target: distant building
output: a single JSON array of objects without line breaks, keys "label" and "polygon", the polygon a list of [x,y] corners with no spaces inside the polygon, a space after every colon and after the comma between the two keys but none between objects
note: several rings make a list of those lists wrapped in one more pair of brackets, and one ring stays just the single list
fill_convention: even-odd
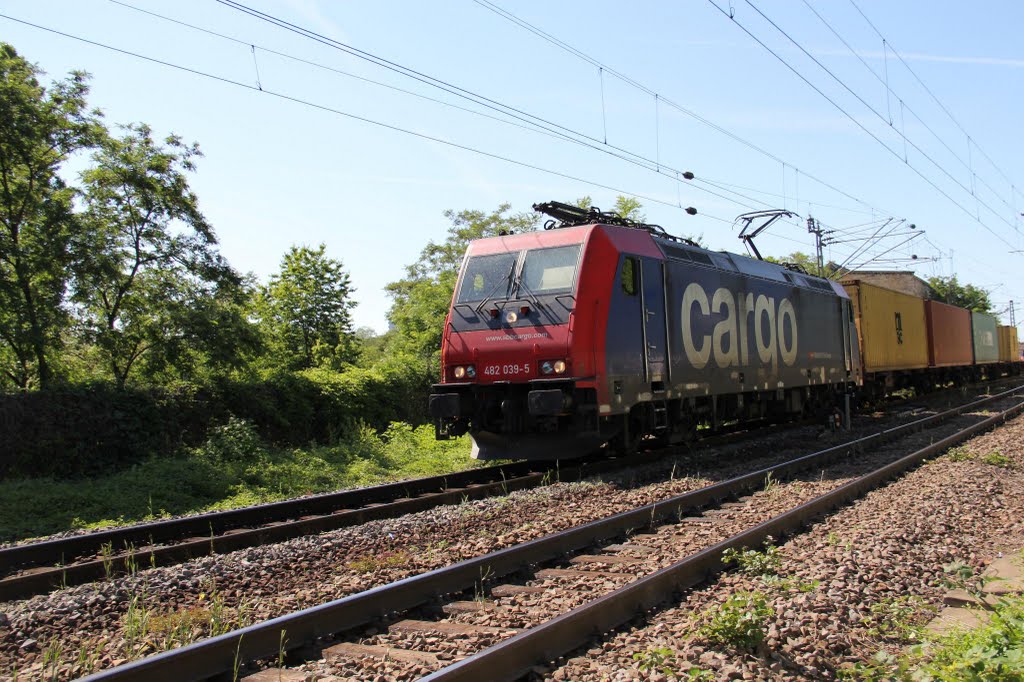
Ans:
[{"label": "distant building", "polygon": [[918,277],[913,272],[905,271],[893,271],[871,270],[869,271],[852,271],[843,276],[842,280],[858,280],[888,289],[902,292],[920,298],[941,300],[941,296],[925,281]]}]

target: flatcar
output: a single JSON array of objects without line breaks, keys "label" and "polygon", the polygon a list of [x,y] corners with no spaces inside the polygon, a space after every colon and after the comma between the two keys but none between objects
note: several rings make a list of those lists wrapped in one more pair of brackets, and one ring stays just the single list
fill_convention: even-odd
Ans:
[{"label": "flatcar", "polygon": [[542,231],[480,239],[468,245],[443,333],[441,382],[433,387],[429,407],[439,439],[470,433],[475,458],[555,458],[579,456],[605,445],[629,452],[645,437],[673,443],[693,437],[698,425],[831,410],[848,390],[862,382],[859,342],[850,296],[840,284],[783,266],[735,254],[710,251],[652,225],[639,224],[613,215],[552,202],[533,206],[553,216]]}]

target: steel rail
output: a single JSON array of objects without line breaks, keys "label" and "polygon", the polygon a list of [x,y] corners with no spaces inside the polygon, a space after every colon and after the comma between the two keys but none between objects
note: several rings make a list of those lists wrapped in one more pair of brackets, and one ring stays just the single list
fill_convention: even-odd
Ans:
[{"label": "steel rail", "polygon": [[[653,526],[670,517],[741,496],[763,486],[768,475],[785,476],[847,456],[924,429],[997,400],[1005,399],[1024,389],[1019,387],[811,454],[768,467],[665,500],[603,518],[550,535],[286,615],[176,649],[111,668],[85,678],[90,682],[174,682],[182,680],[202,680],[232,672],[237,666],[263,659],[277,658],[282,652],[282,642],[287,650],[298,649],[320,639],[366,625],[395,613],[407,611],[451,594],[474,588],[484,575],[493,578],[503,577],[641,528]],[[960,433],[974,433],[995,423],[999,415]],[[706,576],[719,559],[702,559]],[[591,637],[596,631],[593,626],[585,628]]]},{"label": "steel rail", "polygon": [[[438,506],[541,486],[545,476],[557,473],[569,479],[652,462],[675,454],[671,449],[657,454],[611,459],[599,456],[575,460],[562,472],[555,467],[539,473],[530,462],[519,462],[312,496],[104,530],[91,533],[0,548],[0,601],[9,601],[151,567],[166,566],[200,557],[271,543],[421,511]],[[744,423],[739,433],[721,430],[698,441],[702,447],[735,442],[737,436],[746,437],[759,423]],[[889,401],[889,408],[921,399],[915,397]],[[961,389],[954,388],[923,396],[929,400]],[[983,383],[1002,384],[1005,378]],[[792,428],[793,422],[782,424],[781,428]],[[780,428],[775,424],[761,429]]]},{"label": "steel rail", "polygon": [[[307,497],[120,528],[0,549],[0,602],[26,598],[36,594],[158,566],[166,566],[209,555],[218,554],[423,511],[438,506],[498,495],[541,486],[548,480],[572,480],[652,463],[678,453],[670,449],[621,457],[594,456],[572,460],[567,467],[557,463],[538,467],[536,462],[520,462]],[[750,436],[748,431],[712,435],[697,442],[702,447],[733,442]]]},{"label": "steel rail", "polygon": [[[639,455],[627,458],[579,460],[567,467],[539,468],[535,463],[523,462],[469,470],[260,505],[117,528],[82,535],[0,549],[0,571],[23,570],[0,579],[0,601],[19,599],[43,592],[111,577],[112,572],[121,573],[287,540],[385,518],[392,518],[441,506],[505,494],[540,485],[556,475],[568,480],[650,462],[666,455]],[[69,558],[99,557],[67,564]]]},{"label": "steel rail", "polygon": [[423,682],[495,681],[519,679],[537,664],[550,662],[586,644],[595,636],[609,632],[668,600],[674,595],[703,583],[724,569],[722,558],[726,550],[756,547],[798,532],[813,521],[838,509],[933,456],[1024,411],[1024,402],[901,458],[749,529],[557,617],[512,637],[423,678]]}]

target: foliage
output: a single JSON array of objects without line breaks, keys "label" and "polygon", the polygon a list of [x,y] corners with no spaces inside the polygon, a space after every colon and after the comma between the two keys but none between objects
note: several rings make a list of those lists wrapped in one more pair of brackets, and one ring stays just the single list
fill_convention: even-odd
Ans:
[{"label": "foliage", "polygon": [[993,451],[988,453],[987,453],[981,457],[981,461],[986,464],[1003,468],[1007,468],[1011,466],[1011,461],[1009,458],[998,451]]},{"label": "foliage", "polygon": [[405,566],[409,564],[411,558],[408,553],[401,551],[383,551],[385,552],[365,555],[352,560],[346,565],[352,570],[361,573],[369,573],[388,568],[395,568]]},{"label": "foliage", "polygon": [[729,548],[723,554],[723,562],[727,565],[736,564],[740,571],[751,576],[777,576],[782,564],[782,557],[779,549],[773,545],[768,545],[763,552],[749,549],[739,550]]},{"label": "foliage", "polygon": [[938,293],[942,300],[949,304],[968,309],[977,312],[988,313],[992,311],[992,304],[989,291],[970,284],[961,285],[955,275],[948,277],[932,277],[927,280],[929,285]]},{"label": "foliage", "polygon": [[243,599],[237,607],[228,607],[216,588],[215,583],[209,582],[209,592],[200,593],[194,605],[180,608],[174,611],[162,612],[148,605],[152,598],[145,590],[130,593],[126,612],[122,618],[124,656],[131,661],[149,654],[184,646],[200,639],[217,636],[252,624],[251,606]]},{"label": "foliage", "polygon": [[637,198],[617,195],[613,210],[619,217],[637,222],[642,222],[646,221],[646,216],[642,211],[642,204]]},{"label": "foliage", "polygon": [[[799,251],[795,251],[786,256],[779,258],[769,256],[765,257],[766,261],[778,264],[791,264],[799,267],[806,272],[813,275],[819,275],[816,259],[812,256]],[[835,280],[840,278],[844,272],[838,263],[833,261],[829,261],[824,264],[824,270],[820,276]]]},{"label": "foliage", "polygon": [[967,446],[957,446],[949,450],[946,456],[952,461],[957,462],[973,460],[973,454]]},{"label": "foliage", "polygon": [[510,214],[511,205],[505,203],[490,213],[476,210],[446,211],[444,215],[451,223],[445,240],[441,243],[431,242],[421,251],[418,261],[406,267],[406,277],[388,285],[385,289],[394,302],[387,315],[396,332],[392,340],[395,349],[408,352],[411,356],[427,360],[422,364],[436,372],[436,359],[440,350],[444,323],[453,294],[459,268],[468,244],[471,240],[512,232],[516,233],[536,230],[539,220],[535,213]]},{"label": "foliage", "polygon": [[212,350],[211,356],[235,366],[242,346],[250,347],[256,342],[242,313],[239,290],[241,279],[214,250],[217,239],[198,206],[198,199],[189,187],[185,173],[192,170],[200,153],[197,144],[188,145],[172,134],[161,144],[154,140],[149,126],[138,124],[125,127],[123,137],[108,137],[93,157],[94,166],[82,173],[85,206],[84,227],[74,244],[77,255],[74,299],[83,337],[98,348],[117,386],[122,389],[145,357],[154,368],[177,362],[191,345]]},{"label": "foliage", "polygon": [[130,389],[123,392],[104,382],[57,391],[0,395],[0,423],[4,424],[4,447],[0,449],[0,476],[40,476],[71,477],[96,474],[137,463],[152,455],[172,453],[182,444],[193,446],[203,442],[212,428],[227,423],[232,415],[250,421],[263,439],[282,445],[331,444],[363,423],[382,431],[393,419],[421,423],[429,384],[428,374],[400,355],[369,369],[351,367],[340,373],[321,368],[299,372],[274,372],[257,379],[236,380],[224,378],[201,384],[177,383],[162,389]]},{"label": "foliage", "polygon": [[675,670],[670,664],[674,662],[675,655],[672,650],[666,647],[648,649],[647,651],[634,653],[632,657],[634,661],[638,661],[638,666],[641,671],[648,672],[659,672],[667,676],[675,676]]},{"label": "foliage", "polygon": [[971,461],[976,459],[982,463],[1003,468],[1009,468],[1013,466],[1013,461],[998,450],[994,450],[980,455],[972,451],[966,446],[960,446],[952,448],[947,452],[946,457],[955,462]]},{"label": "foliage", "polygon": [[355,304],[351,297],[353,290],[348,273],[344,271],[342,262],[326,256],[326,245],[321,243],[316,249],[295,245],[283,256],[279,272],[271,276],[269,283],[261,290],[256,309],[269,343],[270,356],[276,367],[297,370],[319,367],[339,369],[356,357],[356,339],[352,328],[351,311]]},{"label": "foliage", "polygon": [[867,628],[868,634],[874,637],[885,639],[892,639],[900,642],[913,641],[918,635],[918,622],[921,618],[921,613],[933,613],[933,609],[920,597],[908,595],[886,598],[870,606],[870,615],[862,619],[861,623]]},{"label": "foliage", "polygon": [[302,448],[274,447],[258,436],[253,424],[236,419],[213,431],[207,441],[195,447],[181,449],[176,456],[153,457],[118,472],[97,476],[85,487],[75,481],[35,478],[0,481],[0,541],[43,535],[73,529],[125,524],[173,515],[221,509],[291,498],[301,495],[462,470],[479,464],[469,457],[469,438],[435,442],[432,427],[394,423],[381,435],[366,426],[350,430],[334,444]]},{"label": "foliage", "polygon": [[752,649],[764,641],[766,621],[775,613],[762,592],[738,592],[729,596],[723,604],[704,613],[704,623],[697,631],[697,636],[713,644],[722,644],[740,648]]},{"label": "foliage", "polygon": [[71,237],[75,230],[72,201],[74,193],[58,175],[59,166],[76,151],[93,146],[105,136],[98,112],[87,110],[87,74],[74,71],[67,80],[53,82],[48,90],[37,81],[41,71],[19,55],[12,46],[0,42],[0,382],[5,381],[18,388],[45,387],[53,384],[55,356],[61,346],[61,329],[66,326],[66,313],[62,306],[67,285]]}]

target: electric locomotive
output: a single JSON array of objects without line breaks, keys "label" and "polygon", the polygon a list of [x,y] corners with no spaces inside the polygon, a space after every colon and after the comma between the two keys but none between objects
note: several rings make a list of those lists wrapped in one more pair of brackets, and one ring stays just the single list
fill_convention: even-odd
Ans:
[{"label": "electric locomotive", "polygon": [[833,410],[840,396],[862,380],[858,344],[849,297],[842,286],[799,270],[731,253],[710,251],[652,225],[642,224],[607,213],[551,202],[533,207],[552,216],[542,231],[485,238],[470,243],[462,265],[443,333],[441,382],[433,387],[428,406],[439,439],[470,433],[475,458],[553,459],[580,456],[605,445],[620,451],[634,450],[644,437],[675,443],[693,437],[698,425]]}]

